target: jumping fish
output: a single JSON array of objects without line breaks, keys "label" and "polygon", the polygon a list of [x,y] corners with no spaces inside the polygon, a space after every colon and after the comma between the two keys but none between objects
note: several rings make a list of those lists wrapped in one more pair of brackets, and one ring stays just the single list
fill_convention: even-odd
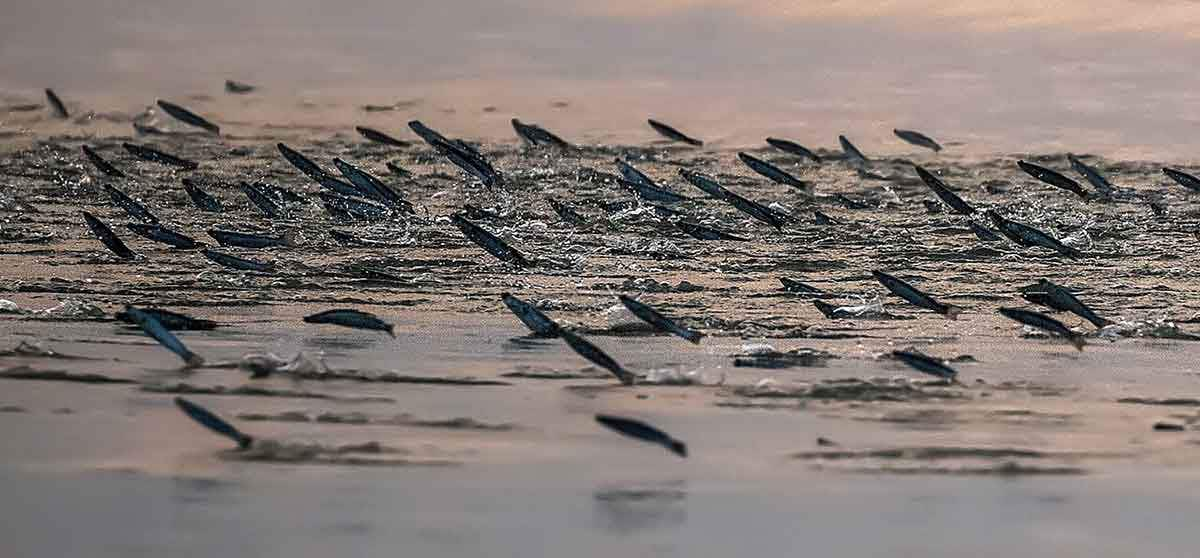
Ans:
[{"label": "jumping fish", "polygon": [[1021,160],[1018,160],[1017,165],[1026,173],[1044,183],[1072,192],[1082,198],[1087,198],[1087,193],[1079,183],[1051,169]]},{"label": "jumping fish", "polygon": [[814,223],[821,226],[831,226],[839,224],[837,220],[819,210],[813,210]]},{"label": "jumping fish", "polygon": [[703,141],[691,137],[681,132],[673,127],[653,119],[648,119],[647,122],[653,129],[661,135],[669,139],[685,143],[694,146],[703,146]]},{"label": "jumping fish", "polygon": [[944,379],[952,381],[956,381],[957,371],[946,365],[944,361],[918,352],[910,351],[897,350],[890,353],[892,357],[921,372]]},{"label": "jumping fish", "polygon": [[547,198],[548,203],[562,221],[574,226],[582,226],[586,225],[586,220],[582,215],[572,208],[564,203],[552,198]]},{"label": "jumping fish", "polygon": [[218,200],[202,190],[198,184],[193,180],[185,177],[180,180],[186,192],[196,207],[203,211],[210,212],[223,212],[223,207]]},{"label": "jumping fish", "polygon": [[986,227],[973,221],[968,221],[968,225],[972,232],[976,235],[977,239],[983,242],[995,242],[1003,239]]},{"label": "jumping fish", "polygon": [[292,247],[296,246],[296,230],[288,229],[283,235],[277,237],[223,230],[219,229],[210,229],[206,232],[222,246],[241,247],[245,248]]},{"label": "jumping fish", "polygon": [[871,275],[891,292],[912,304],[941,314],[952,320],[956,319],[963,309],[956,306],[940,303],[928,294],[922,292],[900,279],[875,269]]},{"label": "jumping fish", "polygon": [[246,94],[252,92],[256,89],[254,86],[232,80],[226,80],[224,84],[225,92],[233,94]]},{"label": "jumping fish", "polygon": [[50,106],[53,114],[56,118],[65,119],[69,118],[69,113],[64,104],[55,92],[49,88],[45,88],[45,95]]},{"label": "jumping fish", "polygon": [[664,189],[638,182],[630,181],[622,178],[617,180],[618,184],[629,190],[642,199],[650,202],[673,203],[678,203],[691,200],[692,199]]},{"label": "jumping fish", "polygon": [[705,241],[748,241],[749,239],[731,234],[695,223],[682,220],[676,220],[671,222],[683,232],[692,237],[698,240]]},{"label": "jumping fish", "polygon": [[783,227],[784,221],[776,212],[761,204],[743,197],[723,187],[713,179],[702,174],[685,169],[680,169],[679,173],[687,181],[715,198],[725,201],[740,211],[779,230]]},{"label": "jumping fish", "polygon": [[302,154],[282,143],[277,143],[277,149],[288,162],[307,176],[315,181],[320,182],[323,177],[330,176],[327,172],[322,169],[315,163]]},{"label": "jumping fish", "polygon": [[784,277],[780,277],[779,280],[783,287],[783,290],[793,293],[810,294],[824,294],[821,290],[799,281]]},{"label": "jumping fish", "polygon": [[857,148],[843,135],[839,135],[838,139],[846,159],[852,166],[863,167],[867,165],[869,161],[861,151]]},{"label": "jumping fish", "polygon": [[590,342],[575,334],[565,329],[560,329],[559,336],[578,354],[591,362],[608,370],[624,385],[633,385],[636,380],[636,376],[622,367],[614,360]]},{"label": "jumping fish", "polygon": [[1040,313],[1022,309],[1000,307],[999,313],[1015,321],[1045,331],[1049,334],[1067,339],[1077,350],[1082,351],[1085,344],[1084,337],[1072,331],[1059,321]]},{"label": "jumping fish", "polygon": [[620,302],[636,316],[649,324],[662,331],[676,335],[694,344],[698,344],[704,335],[700,332],[686,328],[669,319],[651,307],[625,295],[618,295]]},{"label": "jumping fish", "polygon": [[86,211],[82,211],[83,216],[88,226],[93,233],[109,250],[122,259],[133,259],[135,255],[115,234],[107,225]]},{"label": "jumping fish", "polygon": [[594,419],[600,424],[620,434],[664,447],[681,458],[687,458],[687,447],[685,443],[673,438],[664,432],[643,422],[633,419],[609,415],[597,414]]},{"label": "jumping fish", "polygon": [[467,238],[501,261],[507,262],[523,268],[527,268],[533,266],[522,253],[509,245],[496,236],[471,222],[459,214],[451,215],[451,220]]},{"label": "jumping fish", "polygon": [[745,165],[755,172],[779,184],[788,185],[806,192],[811,192],[812,185],[795,177],[772,164],[752,156],[744,152],[738,152],[737,156]]},{"label": "jumping fish", "polygon": [[81,149],[90,163],[103,173],[109,176],[120,178],[126,176],[123,172],[117,169],[98,155],[96,152],[86,145],[82,145]]},{"label": "jumping fish", "polygon": [[627,181],[644,185],[652,188],[659,189],[658,185],[655,181],[631,164],[618,158],[613,160],[622,176]]},{"label": "jumping fish", "polygon": [[258,183],[253,184],[245,182],[240,182],[238,187],[262,213],[271,218],[281,218],[284,214],[284,210],[261,189]]},{"label": "jumping fish", "polygon": [[370,128],[356,125],[355,130],[368,140],[385,145],[397,147],[407,147],[411,145],[409,141],[400,140],[377,130]]},{"label": "jumping fish", "polygon": [[389,186],[364,170],[339,158],[333,158],[333,162],[340,172],[367,197],[381,202],[389,207],[405,213],[414,214],[415,211],[411,203],[404,199]]},{"label": "jumping fish", "polygon": [[199,167],[198,163],[175,156],[147,146],[142,146],[129,143],[122,143],[122,145],[128,152],[136,157],[145,161],[176,167],[186,170],[194,170]]},{"label": "jumping fish", "polygon": [[1100,317],[1090,308],[1079,300],[1067,289],[1043,278],[1034,284],[1025,286],[1020,289],[1023,297],[1030,302],[1057,310],[1071,312],[1090,322],[1098,328],[1102,328],[1114,322]]},{"label": "jumping fish", "polygon": [[941,151],[943,147],[934,140],[926,135],[917,131],[900,129],[894,129],[893,132],[897,137],[909,143],[920,147],[924,147],[932,150],[936,153]]},{"label": "jumping fish", "polygon": [[318,192],[317,196],[321,199],[325,208],[330,214],[342,217],[346,220],[379,221],[387,218],[392,214],[386,207],[358,199],[340,196],[324,192]]},{"label": "jumping fish", "polygon": [[550,132],[544,128],[536,124],[526,124],[515,118],[512,118],[511,123],[515,131],[520,138],[532,146],[537,146],[543,144],[550,145],[564,150],[571,148],[570,144],[558,136]]},{"label": "jumping fish", "polygon": [[914,165],[915,170],[925,184],[948,206],[958,213],[969,216],[975,213],[976,210],[950,190],[939,178],[918,165]]},{"label": "jumping fish", "polygon": [[1112,192],[1114,188],[1110,182],[1096,169],[1088,165],[1072,154],[1068,154],[1067,157],[1070,164],[1075,171],[1085,177],[1086,180],[1101,192],[1107,194]]},{"label": "jumping fish", "polygon": [[178,356],[191,368],[203,364],[203,359],[191,351],[154,316],[131,306],[125,306],[125,312],[144,332],[166,348]]},{"label": "jumping fish", "polygon": [[144,206],[113,186],[105,184],[101,186],[109,196],[113,204],[121,208],[131,217],[150,224],[156,224],[160,221],[148,210]]},{"label": "jumping fish", "polygon": [[201,128],[211,133],[219,135],[220,131],[219,126],[209,121],[189,110],[179,105],[163,100],[157,100],[157,105],[165,111],[169,115],[187,124]]},{"label": "jumping fish", "polygon": [[238,444],[239,449],[244,450],[249,448],[253,442],[253,437],[243,433],[210,411],[182,397],[175,397],[174,402],[187,416],[211,431],[228,438]]},{"label": "jumping fish", "polygon": [[182,249],[190,249],[199,247],[201,245],[192,238],[157,224],[128,223],[126,226],[133,232],[143,237],[153,241],[158,242]]},{"label": "jumping fish", "polygon": [[303,319],[306,323],[339,325],[344,327],[360,329],[382,331],[387,333],[394,338],[394,325],[385,322],[373,314],[366,312],[350,309],[333,309],[304,317]]},{"label": "jumping fish", "polygon": [[1179,170],[1163,167],[1162,171],[1165,175],[1186,188],[1195,192],[1200,192],[1200,178]]},{"label": "jumping fish", "polygon": [[720,184],[714,179],[701,173],[682,168],[678,171],[681,177],[694,186],[706,193],[712,198],[724,201],[731,192]]},{"label": "jumping fish", "polygon": [[[195,318],[182,314],[162,309],[152,308],[139,308],[142,313],[152,316],[164,327],[169,330],[176,331],[186,330],[193,331],[201,331],[214,330],[220,325],[215,322],[205,319]],[[128,311],[120,311],[113,316],[116,320],[130,324],[139,325]]]},{"label": "jumping fish", "polygon": [[560,331],[560,326],[533,305],[508,293],[503,293],[501,298],[506,307],[528,328],[533,332],[535,336],[548,338],[557,337]]},{"label": "jumping fish", "polygon": [[246,271],[268,272],[274,270],[274,264],[269,262],[262,262],[238,257],[208,249],[204,249],[201,253],[208,259],[224,267]]},{"label": "jumping fish", "polygon": [[1000,231],[1008,238],[1021,246],[1030,247],[1038,246],[1053,250],[1073,259],[1081,258],[1083,254],[1074,248],[1066,245],[1043,232],[1026,225],[1009,220],[1001,216],[994,210],[988,210],[986,214]]},{"label": "jumping fish", "polygon": [[503,179],[491,164],[477,150],[464,148],[464,143],[460,141],[446,142],[438,140],[432,144],[440,153],[465,172],[477,178],[487,187],[491,188],[503,184]]},{"label": "jumping fish", "polygon": [[810,159],[817,163],[822,163],[822,158],[814,152],[807,148],[793,141],[778,138],[768,137],[765,141],[773,147],[790,154],[801,157],[805,157]]}]

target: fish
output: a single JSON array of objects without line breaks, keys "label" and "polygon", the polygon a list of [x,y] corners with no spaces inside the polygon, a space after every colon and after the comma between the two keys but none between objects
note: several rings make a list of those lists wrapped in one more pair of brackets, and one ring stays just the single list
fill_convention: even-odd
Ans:
[{"label": "fish", "polygon": [[574,226],[583,226],[587,224],[586,219],[579,213],[568,205],[553,198],[547,198],[547,202],[562,221]]},{"label": "fish", "polygon": [[869,164],[869,161],[863,153],[857,148],[843,135],[839,135],[838,139],[846,159],[852,166],[863,167]]},{"label": "fish", "polygon": [[148,210],[144,206],[113,186],[105,184],[101,186],[109,196],[113,204],[121,208],[131,217],[150,224],[156,224],[160,221]]},{"label": "fish", "polygon": [[909,284],[893,276],[877,270],[873,270],[871,275],[893,294],[916,306],[930,310],[943,315],[954,321],[963,309],[959,307],[938,302],[931,296],[918,290]]},{"label": "fish", "polygon": [[502,293],[501,298],[506,307],[537,337],[553,338],[558,336],[561,329],[558,324],[531,304],[508,293]]},{"label": "fish", "polygon": [[477,178],[487,187],[491,188],[503,184],[503,179],[491,164],[477,150],[464,148],[465,143],[460,141],[446,142],[438,140],[432,144],[440,153],[465,172]]},{"label": "fish", "polygon": [[619,295],[618,299],[629,311],[642,320],[662,331],[676,335],[694,344],[699,344],[703,333],[684,327],[669,319],[648,305],[624,295]]},{"label": "fish", "polygon": [[413,120],[408,122],[408,127],[428,144],[436,149],[439,143],[450,143],[449,138],[430,128],[418,120]]},{"label": "fish", "polygon": [[813,304],[825,317],[830,319],[847,318],[852,318],[857,316],[843,308],[837,307],[820,300],[812,300]]},{"label": "fish", "polygon": [[660,188],[656,182],[644,173],[629,163],[618,158],[613,160],[622,176],[627,181],[651,187],[656,189]]},{"label": "fish", "polygon": [[701,173],[687,169],[680,168],[678,172],[686,181],[709,195],[713,199],[724,200],[732,193],[721,185],[714,179]]},{"label": "fish", "polygon": [[675,226],[688,235],[698,240],[705,241],[748,241],[749,239],[731,234],[695,223],[682,220],[671,221]]},{"label": "fish", "polygon": [[186,170],[194,170],[200,167],[198,163],[175,156],[147,146],[142,146],[129,143],[122,143],[122,145],[128,152],[136,157],[145,161],[176,167]]},{"label": "fish", "polygon": [[915,351],[909,351],[897,350],[890,353],[892,357],[917,370],[936,377],[952,381],[956,381],[957,375],[957,371],[946,365],[944,361]]},{"label": "fish", "polygon": [[783,287],[783,290],[794,293],[811,294],[824,294],[821,290],[799,281],[784,277],[780,277],[779,280]]},{"label": "fish", "polygon": [[224,88],[227,93],[236,94],[246,94],[254,91],[257,87],[232,80],[226,80],[224,84]]},{"label": "fish", "polygon": [[723,187],[713,179],[702,174],[685,169],[680,169],[679,173],[687,181],[715,198],[723,200],[742,212],[781,231],[784,220],[779,214],[768,207],[741,196]]},{"label": "fish", "polygon": [[332,309],[307,316],[303,318],[304,322],[315,324],[329,324],[358,329],[381,331],[385,332],[394,338],[394,325],[385,322],[373,314],[353,309]]},{"label": "fish", "polygon": [[686,458],[688,454],[687,445],[683,442],[673,438],[664,432],[643,422],[628,418],[602,414],[596,414],[595,419],[598,423],[620,434],[662,446],[682,458]]},{"label": "fish", "polygon": [[62,119],[67,119],[70,115],[64,104],[55,92],[51,88],[46,88],[44,91],[53,116]]},{"label": "fish", "polygon": [[1078,351],[1082,351],[1085,344],[1084,337],[1072,331],[1059,321],[1040,313],[1017,308],[1000,307],[998,311],[1002,315],[1020,323],[1042,330],[1052,335],[1067,339]]},{"label": "fish", "polygon": [[286,161],[310,178],[320,183],[322,178],[330,176],[327,172],[322,169],[314,162],[299,152],[280,142],[276,146],[279,151]]},{"label": "fish", "polygon": [[183,107],[179,105],[160,99],[156,103],[161,109],[171,116],[189,125],[201,128],[213,134],[219,135],[220,131],[219,126]]},{"label": "fish", "polygon": [[206,232],[217,241],[221,246],[250,248],[289,247],[297,246],[296,237],[297,232],[293,229],[289,229],[282,235],[277,237],[223,230],[219,229],[210,229]]},{"label": "fish", "polygon": [[1027,247],[1042,247],[1050,249],[1071,258],[1076,259],[1083,257],[1083,254],[1074,248],[1066,245],[1043,232],[1029,226],[1009,220],[1001,216],[994,210],[988,210],[987,215],[993,222],[1000,232],[1019,245]]},{"label": "fish", "polygon": [[1071,192],[1082,198],[1086,198],[1088,194],[1079,183],[1051,169],[1021,160],[1017,160],[1017,165],[1026,173],[1040,181],[1045,183]]},{"label": "fish", "polygon": [[523,268],[533,267],[532,265],[521,252],[506,243],[496,236],[471,222],[461,215],[457,214],[451,216],[451,220],[464,236],[498,259]]},{"label": "fish", "polygon": [[175,397],[174,402],[187,416],[211,431],[231,439],[238,444],[238,449],[245,450],[251,446],[254,440],[251,436],[243,433],[210,411],[182,397]]},{"label": "fish", "polygon": [[385,145],[396,147],[407,147],[411,145],[409,141],[400,140],[377,130],[370,128],[356,125],[355,130],[365,138],[371,141]]},{"label": "fish", "polygon": [[924,183],[948,206],[956,212],[963,215],[969,216],[975,213],[975,209],[949,189],[947,185],[936,176],[926,170],[919,165],[914,165],[915,170]]},{"label": "fish", "polygon": [[759,174],[779,184],[788,185],[806,192],[811,192],[812,185],[795,177],[772,164],[752,156],[744,152],[738,152],[737,156],[747,167]]},{"label": "fish", "polygon": [[391,216],[391,211],[384,206],[358,199],[340,196],[324,192],[318,192],[317,196],[321,199],[326,210],[336,216],[340,215],[347,220],[377,221],[385,219]]},{"label": "fish", "polygon": [[976,235],[977,239],[983,242],[995,242],[1003,239],[986,227],[973,221],[968,221],[968,225],[972,232]]},{"label": "fish", "polygon": [[104,174],[113,177],[121,178],[127,176],[123,172],[117,169],[101,157],[87,145],[81,145],[82,151],[91,164]]},{"label": "fish", "polygon": [[661,135],[669,139],[698,147],[703,146],[704,142],[698,139],[689,136],[681,132],[673,127],[653,119],[648,119],[647,122],[653,129]]},{"label": "fish", "polygon": [[263,191],[258,183],[253,184],[245,182],[239,182],[238,187],[263,214],[271,218],[279,218],[284,216],[284,210]]},{"label": "fish", "polygon": [[939,153],[943,147],[934,140],[926,135],[916,131],[900,129],[894,129],[893,132],[897,137],[909,143],[920,147],[924,147],[932,150]]},{"label": "fish", "polygon": [[153,315],[131,306],[126,305],[124,311],[147,335],[154,339],[160,344],[181,358],[189,368],[203,364],[204,360],[190,350]]},{"label": "fish", "polygon": [[593,363],[609,371],[624,385],[633,385],[636,380],[636,376],[622,367],[613,359],[587,340],[566,329],[559,329],[559,337],[572,349],[578,354]]},{"label": "fish", "polygon": [[411,203],[401,197],[392,188],[364,170],[339,158],[332,158],[333,162],[338,169],[365,197],[376,200],[391,208],[395,209],[404,213],[415,214],[415,211]]},{"label": "fish", "polygon": [[1161,169],[1163,174],[1179,184],[1192,191],[1200,192],[1200,178],[1176,169],[1165,167]]},{"label": "fish", "polygon": [[1048,307],[1056,310],[1071,312],[1090,322],[1098,328],[1102,328],[1115,322],[1100,317],[1090,308],[1079,300],[1067,289],[1043,278],[1034,284],[1022,287],[1020,290],[1024,298],[1032,303]]},{"label": "fish", "polygon": [[391,172],[397,176],[404,179],[408,179],[413,177],[412,172],[407,170],[392,162],[386,162],[386,168]]},{"label": "fish", "polygon": [[190,249],[202,246],[192,238],[172,230],[166,228],[159,224],[129,223],[125,226],[133,232],[143,237],[153,241],[158,242],[182,249]]},{"label": "fish", "polygon": [[135,253],[124,244],[107,225],[86,211],[81,211],[82,214],[88,226],[95,236],[112,252],[120,258],[128,260],[135,258]]},{"label": "fish", "polygon": [[777,149],[796,156],[808,158],[817,163],[822,163],[822,158],[814,152],[807,148],[793,141],[778,138],[768,137],[765,142]]},{"label": "fish", "polygon": [[[151,308],[138,308],[142,313],[152,316],[165,328],[172,331],[186,330],[191,331],[206,331],[215,329],[220,326],[214,321],[196,318],[163,309]],[[130,324],[138,325],[133,316],[127,311],[120,311],[113,316],[116,320]]]},{"label": "fish", "polygon": [[1111,193],[1114,189],[1111,183],[1096,169],[1088,165],[1072,154],[1068,154],[1067,158],[1072,168],[1081,175],[1100,192],[1107,194]]},{"label": "fish", "polygon": [[814,223],[821,226],[831,226],[839,224],[837,220],[826,214],[818,210],[813,210]]},{"label": "fish", "polygon": [[532,146],[537,146],[543,144],[548,145],[562,149],[570,149],[571,145],[561,138],[536,124],[526,124],[515,118],[512,118],[511,123],[518,137]]},{"label": "fish", "polygon": [[181,183],[195,206],[202,211],[219,213],[223,212],[224,208],[218,200],[201,189],[199,185],[194,180],[185,177],[181,179]]},{"label": "fish", "polygon": [[205,257],[211,261],[225,267],[240,270],[247,271],[268,272],[274,270],[274,264],[269,262],[262,262],[238,257],[210,249],[204,249],[201,253]]},{"label": "fish", "polygon": [[629,190],[642,199],[651,202],[672,203],[678,203],[692,200],[691,198],[657,187],[638,182],[633,182],[622,178],[617,180],[617,183]]}]

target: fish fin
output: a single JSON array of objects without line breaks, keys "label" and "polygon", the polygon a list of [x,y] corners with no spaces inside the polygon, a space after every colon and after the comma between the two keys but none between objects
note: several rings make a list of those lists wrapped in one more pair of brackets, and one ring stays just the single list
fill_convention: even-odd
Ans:
[{"label": "fish fin", "polygon": [[282,241],[284,245],[290,247],[294,247],[298,246],[297,238],[298,234],[298,229],[288,229],[283,233],[282,237]]},{"label": "fish fin", "polygon": [[946,305],[944,316],[948,319],[953,320],[957,320],[958,315],[964,310],[962,307],[951,305]]},{"label": "fish fin", "polygon": [[674,453],[682,457],[686,458],[688,454],[687,450],[687,446],[684,442],[677,440],[672,439],[668,443],[668,449]]}]

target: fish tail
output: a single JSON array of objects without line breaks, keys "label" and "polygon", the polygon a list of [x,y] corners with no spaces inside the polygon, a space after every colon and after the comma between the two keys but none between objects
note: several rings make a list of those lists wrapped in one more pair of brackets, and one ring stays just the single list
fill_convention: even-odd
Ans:
[{"label": "fish tail", "polygon": [[687,450],[687,446],[684,442],[677,440],[670,440],[668,443],[668,448],[674,453],[682,457],[686,458],[688,453]]},{"label": "fish tail", "polygon": [[944,316],[951,320],[956,320],[959,315],[964,309],[964,308],[952,305],[945,305]]}]

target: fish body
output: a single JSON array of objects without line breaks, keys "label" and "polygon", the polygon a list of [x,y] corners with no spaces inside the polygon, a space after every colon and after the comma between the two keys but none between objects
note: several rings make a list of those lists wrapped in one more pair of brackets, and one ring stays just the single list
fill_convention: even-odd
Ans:
[{"label": "fish body", "polygon": [[977,239],[983,242],[995,242],[1003,239],[999,236],[986,227],[973,221],[968,221],[968,225],[972,232],[976,235]]},{"label": "fish body", "polygon": [[97,154],[96,152],[86,145],[81,146],[82,151],[91,164],[104,174],[113,177],[121,178],[126,176],[123,172],[117,169]]},{"label": "fish body", "polygon": [[856,147],[843,135],[839,135],[838,139],[846,160],[853,166],[861,168],[867,165],[869,161],[861,151]]},{"label": "fish body", "polygon": [[107,184],[101,186],[109,196],[113,204],[123,209],[129,216],[133,218],[149,224],[156,224],[160,221],[144,206],[120,190]]},{"label": "fish body", "polygon": [[223,207],[218,200],[200,188],[200,186],[193,180],[187,177],[180,179],[183,187],[195,206],[202,211],[219,213],[223,211]]},{"label": "fish body", "polygon": [[182,249],[189,249],[196,248],[200,246],[194,239],[183,234],[166,228],[158,224],[129,223],[127,226],[131,231],[143,237],[153,241],[158,242]]},{"label": "fish body", "polygon": [[1085,344],[1083,337],[1072,331],[1059,321],[1040,313],[1022,309],[1000,307],[999,313],[1015,321],[1044,331],[1052,335],[1065,338],[1078,350],[1082,351]]},{"label": "fish body", "polygon": [[415,211],[411,203],[399,196],[392,188],[364,170],[338,158],[334,158],[333,162],[340,172],[355,186],[361,191],[364,196],[378,201],[389,207],[405,213],[414,214]]},{"label": "fish body", "polygon": [[976,210],[953,192],[935,175],[918,165],[914,165],[915,170],[925,184],[947,205],[957,213],[968,216],[974,214]]},{"label": "fish body", "polygon": [[809,149],[795,142],[784,139],[768,137],[765,141],[773,147],[789,154],[810,159],[817,163],[823,162],[821,157]]},{"label": "fish body", "polygon": [[201,128],[213,134],[220,134],[220,127],[189,110],[179,105],[163,100],[158,100],[157,105],[165,111],[169,115],[187,124]]},{"label": "fish body", "polygon": [[521,252],[512,247],[496,236],[471,222],[461,215],[456,214],[451,216],[452,221],[467,238],[501,261],[507,262],[523,268],[531,267],[532,265]]},{"label": "fish body", "polygon": [[133,259],[135,255],[107,225],[86,211],[81,211],[89,228],[98,239],[112,252],[120,258],[125,259]]},{"label": "fish body", "polygon": [[334,309],[307,316],[302,319],[307,323],[320,324],[329,324],[358,329],[381,331],[385,332],[394,338],[394,325],[385,322],[373,314],[366,312],[350,309]]},{"label": "fish body", "polygon": [[131,306],[125,306],[125,312],[146,334],[154,339],[160,344],[181,358],[190,367],[198,366],[203,363],[203,359],[191,351],[152,314],[140,310]]},{"label": "fish body", "polygon": [[790,186],[808,192],[812,190],[811,184],[795,177],[772,164],[752,156],[744,152],[739,152],[738,157],[745,165],[755,172],[777,183]]},{"label": "fish body", "polygon": [[830,319],[849,318],[855,317],[854,314],[842,308],[837,307],[820,300],[812,300],[813,304],[825,317]]},{"label": "fish body", "polygon": [[254,86],[232,80],[226,80],[224,84],[225,92],[233,94],[246,94],[252,92],[256,89]]},{"label": "fish body", "polygon": [[211,431],[231,439],[238,444],[239,449],[245,450],[249,448],[253,442],[253,438],[243,433],[210,411],[182,397],[175,397],[174,402],[187,416]]},{"label": "fish body", "polygon": [[681,132],[673,127],[653,119],[648,119],[647,122],[653,129],[661,135],[669,139],[698,147],[703,145],[703,141],[689,136]]},{"label": "fish body", "polygon": [[799,281],[784,277],[780,277],[779,280],[785,291],[794,293],[811,294],[824,294],[821,290]]},{"label": "fish body", "polygon": [[1040,279],[1037,283],[1020,288],[1023,297],[1030,302],[1061,311],[1071,312],[1090,322],[1098,328],[1102,328],[1114,322],[1100,317],[1089,307],[1077,299],[1069,290],[1046,279]]},{"label": "fish body", "polygon": [[274,264],[267,262],[262,262],[234,256],[209,249],[205,249],[201,252],[207,259],[224,267],[246,271],[268,272],[274,270]]},{"label": "fish body", "polygon": [[432,144],[442,155],[468,174],[477,178],[487,187],[491,188],[503,184],[502,178],[492,165],[477,150],[467,147],[465,143],[460,141],[448,142],[438,140]]},{"label": "fish body", "polygon": [[1070,164],[1074,170],[1082,176],[1099,191],[1106,194],[1111,193],[1114,189],[1111,183],[1096,169],[1088,165],[1072,154],[1068,154],[1067,157]]},{"label": "fish body", "polygon": [[227,246],[247,248],[292,247],[297,245],[295,238],[296,234],[295,230],[289,230],[279,237],[215,229],[210,229],[206,232],[222,246]]},{"label": "fish body", "polygon": [[531,304],[505,292],[502,296],[502,300],[506,307],[528,328],[538,337],[552,338],[558,336],[561,329],[559,325]]},{"label": "fish body", "polygon": [[623,385],[633,385],[636,379],[635,375],[622,367],[613,359],[587,340],[565,329],[560,329],[559,336],[565,342],[578,354],[593,363],[611,372]]},{"label": "fish body", "polygon": [[700,173],[681,168],[679,173],[687,181],[708,194],[714,198],[723,200],[744,213],[781,231],[784,220],[774,211],[763,205],[743,197],[723,187],[713,179]]},{"label": "fish body", "polygon": [[[165,328],[172,331],[188,330],[193,331],[204,331],[216,329],[219,324],[210,320],[195,318],[167,310],[152,308],[140,308],[139,311],[155,318]],[[139,324],[128,311],[120,311],[113,316],[116,320],[135,325]]]},{"label": "fish body", "polygon": [[547,198],[548,203],[562,221],[574,226],[582,226],[586,225],[587,221],[582,215],[572,208],[564,203],[552,198]]},{"label": "fish body", "polygon": [[322,177],[330,176],[327,172],[322,169],[314,162],[299,152],[289,147],[283,143],[277,143],[277,149],[288,162],[307,176],[315,181],[320,182]]},{"label": "fish body", "polygon": [[1021,160],[1018,160],[1017,165],[1026,173],[1042,182],[1073,193],[1082,198],[1087,198],[1087,193],[1079,183],[1051,169]]},{"label": "fish body", "polygon": [[150,147],[133,144],[125,142],[121,144],[129,153],[142,160],[168,166],[172,166],[186,170],[194,170],[200,167],[198,163],[178,157]]},{"label": "fish body", "polygon": [[532,146],[544,145],[548,145],[562,149],[570,149],[570,144],[558,136],[536,124],[526,124],[515,118],[512,118],[511,123],[518,137],[527,143]]},{"label": "fish body", "polygon": [[265,216],[272,218],[281,218],[284,214],[284,210],[261,189],[257,183],[253,184],[245,182],[240,182],[238,187],[250,200]]},{"label": "fish body", "polygon": [[398,139],[377,130],[370,128],[356,125],[355,130],[361,134],[365,138],[371,141],[385,145],[396,147],[406,147],[410,145],[410,142]]},{"label": "fish body", "polygon": [[51,88],[46,88],[44,92],[52,113],[56,118],[63,119],[69,118],[69,113],[64,104],[55,92]]},{"label": "fish body", "polygon": [[326,210],[333,215],[343,217],[347,220],[376,221],[383,220],[392,215],[386,207],[359,199],[340,196],[324,192],[318,192],[317,196],[321,199]]},{"label": "fish body", "polygon": [[748,241],[749,239],[731,234],[695,223],[679,220],[677,220],[672,223],[682,231],[688,235],[698,240],[707,241]]},{"label": "fish body", "polygon": [[912,304],[941,314],[952,320],[956,319],[962,309],[956,306],[940,303],[931,296],[918,290],[906,282],[898,278],[875,269],[871,275],[893,294],[902,298]]},{"label": "fish body", "polygon": [[993,210],[988,210],[987,214],[1001,233],[1017,244],[1028,247],[1043,247],[1053,250],[1073,259],[1081,258],[1083,254],[1077,250],[1060,242],[1049,235],[1032,227],[1006,219]]},{"label": "fish body", "polygon": [[1179,170],[1163,167],[1162,172],[1169,178],[1188,189],[1194,192],[1200,192],[1200,179],[1195,176]]},{"label": "fish body", "polygon": [[680,457],[687,458],[687,444],[673,438],[664,432],[643,422],[633,419],[609,415],[597,414],[594,419],[600,424],[623,435],[662,446]]},{"label": "fish body", "polygon": [[938,153],[943,147],[936,141],[924,134],[913,130],[894,129],[893,131],[896,136],[904,141],[917,146],[928,148]]},{"label": "fish body", "polygon": [[944,379],[954,381],[957,376],[957,371],[945,364],[945,362],[939,359],[913,351],[908,351],[896,350],[891,353],[892,357],[921,372]]},{"label": "fish body", "polygon": [[813,210],[814,219],[814,223],[821,226],[830,226],[837,225],[838,221],[830,216],[818,210]]},{"label": "fish body", "polygon": [[648,305],[624,295],[618,295],[620,302],[636,316],[659,330],[676,335],[694,344],[698,344],[703,336],[700,332],[683,327],[663,315]]},{"label": "fish body", "polygon": [[712,198],[721,200],[725,200],[731,192],[720,184],[714,179],[701,173],[681,168],[678,172],[686,181],[707,194]]},{"label": "fish body", "polygon": [[626,181],[648,186],[652,188],[658,189],[659,187],[657,183],[647,175],[629,163],[618,158],[613,161],[618,168],[621,175]]},{"label": "fish body", "polygon": [[617,179],[619,184],[632,192],[640,198],[647,201],[673,204],[691,200],[692,199],[667,190],[639,182],[635,182],[624,179]]}]

